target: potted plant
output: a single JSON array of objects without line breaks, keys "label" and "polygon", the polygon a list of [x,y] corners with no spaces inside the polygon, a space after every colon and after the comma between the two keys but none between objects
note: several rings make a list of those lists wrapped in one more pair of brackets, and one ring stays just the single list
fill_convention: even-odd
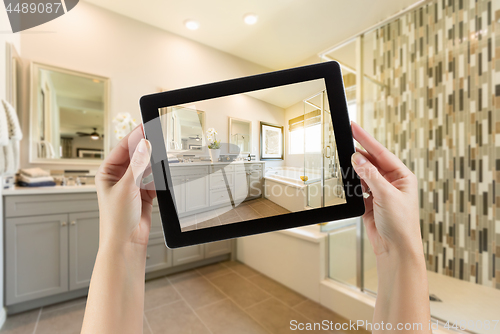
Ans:
[{"label": "potted plant", "polygon": [[220,152],[221,141],[220,140],[216,140],[217,131],[213,128],[209,128],[206,133],[206,136],[209,144],[208,145],[210,156],[212,162],[216,162],[219,160]]}]

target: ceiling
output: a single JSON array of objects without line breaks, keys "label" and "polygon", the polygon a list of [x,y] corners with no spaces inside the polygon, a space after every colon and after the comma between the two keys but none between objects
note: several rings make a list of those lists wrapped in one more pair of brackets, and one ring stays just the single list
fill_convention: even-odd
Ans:
[{"label": "ceiling", "polygon": [[[143,0],[139,3],[135,0],[85,0],[85,1],[123,15],[149,24],[272,69],[279,69],[293,66],[377,23],[395,13],[418,1],[415,0],[308,0],[188,0]],[[258,23],[250,26],[243,23],[243,16],[247,13],[256,13],[259,17]],[[183,24],[188,18],[199,22],[200,28],[194,31],[188,30]]]}]

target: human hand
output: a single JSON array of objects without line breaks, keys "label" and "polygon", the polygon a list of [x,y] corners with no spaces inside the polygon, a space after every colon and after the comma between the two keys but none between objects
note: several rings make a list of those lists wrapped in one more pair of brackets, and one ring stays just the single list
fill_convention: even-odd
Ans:
[{"label": "human hand", "polygon": [[351,126],[354,139],[359,142],[366,151],[357,149],[357,152],[352,155],[352,161],[354,169],[361,179],[363,187],[371,190],[372,196],[365,198],[365,212],[363,219],[367,234],[376,255],[391,253],[422,255],[423,251],[421,240],[419,217],[417,182],[416,176],[393,154],[377,141],[356,123],[352,122]]},{"label": "human hand", "polygon": [[145,185],[141,182],[149,163],[151,151],[150,143],[144,138],[142,125],[139,125],[115,147],[101,165],[96,175],[96,184],[98,197],[100,217],[100,243],[111,243],[121,245],[129,243],[147,246],[151,222],[152,203],[156,195],[153,181]]}]

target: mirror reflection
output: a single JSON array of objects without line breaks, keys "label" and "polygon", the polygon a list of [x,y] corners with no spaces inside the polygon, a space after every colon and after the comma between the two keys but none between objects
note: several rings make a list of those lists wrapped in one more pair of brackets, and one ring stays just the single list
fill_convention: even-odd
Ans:
[{"label": "mirror reflection", "polygon": [[251,122],[249,121],[233,118],[229,118],[229,143],[235,145],[230,147],[231,149],[236,148],[236,152],[229,152],[232,153],[238,153],[238,151],[242,153],[251,153]]},{"label": "mirror reflection", "polygon": [[32,156],[36,159],[95,159],[99,160],[104,158],[104,131],[106,104],[106,91],[107,79],[89,76],[75,72],[51,68],[43,65],[34,64],[34,87],[33,91],[35,104],[32,113],[33,124],[32,129],[33,133],[31,138],[33,147]]},{"label": "mirror reflection", "polygon": [[164,131],[165,138],[165,142],[169,151],[202,151],[204,143],[205,116],[203,111],[192,108],[180,106],[174,106],[160,109],[160,113],[162,125],[171,131]]}]

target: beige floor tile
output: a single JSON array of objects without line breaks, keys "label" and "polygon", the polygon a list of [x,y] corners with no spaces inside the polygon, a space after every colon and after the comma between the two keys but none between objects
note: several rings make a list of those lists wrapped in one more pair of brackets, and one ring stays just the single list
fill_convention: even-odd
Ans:
[{"label": "beige floor tile", "polygon": [[226,275],[216,277],[211,279],[212,283],[227,295],[237,304],[243,308],[249,307],[270,297],[270,295],[235,273],[231,273]]},{"label": "beige floor tile", "polygon": [[242,276],[248,278],[259,274],[258,272],[251,268],[239,262],[235,261],[229,261],[221,263],[224,265],[237,273]]},{"label": "beige floor tile", "polygon": [[[274,298],[271,298],[246,310],[252,317],[272,333],[280,334],[285,333],[294,333],[298,330],[292,330],[291,325],[291,321],[295,320],[298,323],[311,323],[308,319],[303,316]],[[317,331],[311,330],[306,333],[327,333],[329,332],[319,330]]]},{"label": "beige floor tile", "polygon": [[280,214],[283,214],[290,213],[290,211],[269,200],[265,200],[263,203],[270,207],[276,211]]},{"label": "beige floor tile", "polygon": [[55,333],[62,334],[79,334],[82,326],[85,309],[85,304],[83,303],[77,305],[48,312],[42,311],[37,327],[36,334],[51,334]]},{"label": "beige floor tile", "polygon": [[210,330],[215,334],[259,334],[268,333],[260,325],[231,301],[227,299],[208,306],[196,311],[197,313]]},{"label": "beige floor tile", "polygon": [[210,219],[196,224],[197,229],[204,228],[221,225],[220,221],[218,217],[217,217]]},{"label": "beige floor tile", "polygon": [[[328,320],[334,323],[349,323],[349,320],[342,317],[321,305],[311,300],[307,300],[299,304],[294,308],[294,310],[308,318],[314,322],[321,322],[324,320]],[[357,333],[369,333],[368,331],[358,330]],[[352,331],[346,330],[348,331],[340,331],[344,333],[354,332]]]},{"label": "beige floor tile", "polygon": [[228,224],[242,221],[242,220],[237,213],[235,209],[232,210],[227,212],[220,215],[219,218],[221,222],[221,224]]},{"label": "beige floor tile", "polygon": [[207,279],[200,275],[189,275],[176,280],[172,283],[175,288],[189,305],[195,309],[215,302],[223,299],[226,297],[216,289]]},{"label": "beige floor tile", "polygon": [[204,325],[184,301],[179,301],[174,303],[162,306],[158,308],[145,312],[148,321],[153,333],[158,334],[158,333],[181,334],[191,333],[195,334],[208,334],[209,332],[205,325]]},{"label": "beige floor tile", "polygon": [[176,291],[166,278],[160,278],[148,281],[147,281],[145,285],[145,289],[144,310],[148,310],[156,307],[176,301],[181,299],[180,295]]},{"label": "beige floor tile", "polygon": [[278,211],[261,201],[253,204],[251,204],[251,207],[261,215],[264,217],[266,217],[275,216],[280,214]]},{"label": "beige floor tile", "polygon": [[187,270],[189,271],[185,271],[181,272],[166,276],[166,278],[171,282],[169,283],[173,283],[179,280],[183,280],[187,278],[188,277],[195,276],[195,277],[200,275],[195,271],[197,270]]},{"label": "beige floor tile", "polygon": [[219,276],[232,272],[229,268],[219,263],[216,263],[216,264],[205,266],[197,269],[200,274],[210,279]]},{"label": "beige floor tile", "polygon": [[251,208],[252,207],[248,205],[242,206],[240,205],[239,207],[235,209],[238,214],[242,220],[249,220],[256,219],[261,217],[256,211]]},{"label": "beige floor tile", "polygon": [[306,300],[306,298],[292,290],[281,284],[263,275],[259,274],[255,276],[252,276],[251,281],[262,289],[275,297],[283,302],[288,306],[292,307]]},{"label": "beige floor tile", "polygon": [[143,334],[152,334],[151,330],[149,326],[148,321],[145,315],[144,314],[143,321]]},{"label": "beige floor tile", "polygon": [[0,331],[1,334],[18,334],[33,333],[40,311],[40,308],[34,310],[8,316],[3,326]]},{"label": "beige floor tile", "polygon": [[43,311],[44,313],[53,311],[77,305],[84,303],[86,303],[87,300],[87,296],[75,299],[64,302],[51,305],[43,307]]}]

